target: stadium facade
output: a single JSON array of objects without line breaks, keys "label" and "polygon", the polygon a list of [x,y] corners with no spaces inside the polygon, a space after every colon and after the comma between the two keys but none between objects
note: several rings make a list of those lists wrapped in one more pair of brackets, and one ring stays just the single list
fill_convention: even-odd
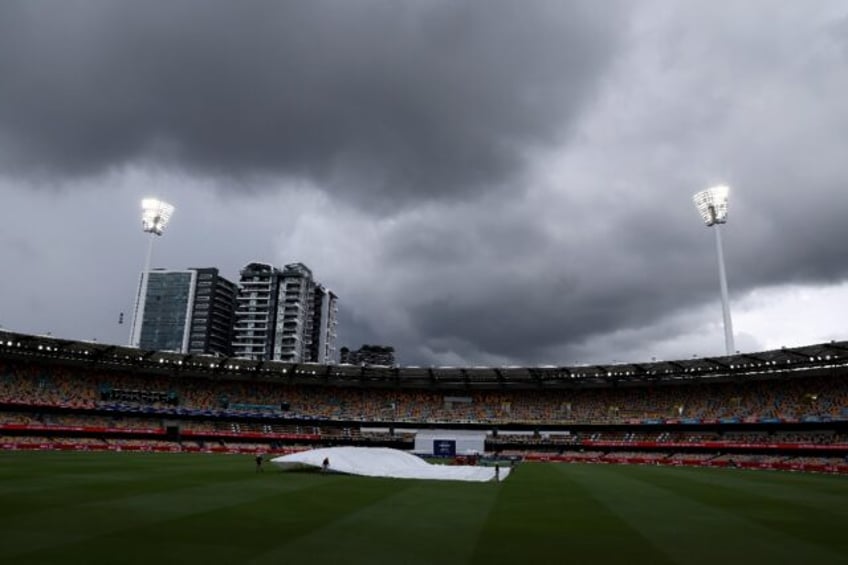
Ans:
[{"label": "stadium facade", "polygon": [[848,342],[834,342],[721,357],[645,363],[568,367],[381,367],[262,361],[157,351],[0,331],[0,449],[136,450],[282,453],[326,445],[375,445],[414,450],[418,433],[430,430],[432,449],[459,454],[459,438],[465,431],[479,432],[487,455],[551,461],[705,466],[848,473]]}]

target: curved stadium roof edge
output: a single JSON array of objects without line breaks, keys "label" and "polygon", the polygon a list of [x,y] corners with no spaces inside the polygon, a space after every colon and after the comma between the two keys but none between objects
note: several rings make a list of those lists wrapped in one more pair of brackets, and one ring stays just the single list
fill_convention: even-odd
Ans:
[{"label": "curved stadium roof edge", "polygon": [[477,388],[614,386],[633,384],[655,384],[744,379],[784,378],[848,372],[848,341],[839,341],[735,355],[637,363],[622,363],[569,366],[507,367],[425,367],[331,365],[287,363],[137,349],[127,346],[64,339],[46,335],[32,335],[0,330],[0,359],[29,359],[45,362],[59,362],[103,368],[215,378],[258,378],[294,382],[370,386],[434,386],[446,388]]}]

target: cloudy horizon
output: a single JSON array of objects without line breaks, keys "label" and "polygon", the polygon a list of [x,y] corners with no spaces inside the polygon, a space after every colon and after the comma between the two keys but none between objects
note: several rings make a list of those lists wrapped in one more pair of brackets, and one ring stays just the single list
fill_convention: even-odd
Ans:
[{"label": "cloudy horizon", "polygon": [[160,5],[81,0],[60,3],[35,0],[0,4],[0,191],[8,216],[0,228],[0,258],[7,267],[0,281],[0,326],[7,330],[124,344],[148,238],[140,230],[140,198],[157,195],[177,206],[172,223],[154,245],[154,268],[216,267],[231,281],[252,260],[280,265],[302,261],[340,297],[339,347],[369,343],[395,346],[400,363],[414,365],[525,365],[631,362],[723,354],[724,346],[714,241],[692,204],[692,194],[719,182],[731,186],[728,224],[722,226],[737,350],[754,351],[848,338],[841,315],[848,309],[848,266],[842,242],[848,239],[845,153],[848,136],[848,9],[842,2],[627,2],[485,1],[255,1],[243,3],[186,0]]}]

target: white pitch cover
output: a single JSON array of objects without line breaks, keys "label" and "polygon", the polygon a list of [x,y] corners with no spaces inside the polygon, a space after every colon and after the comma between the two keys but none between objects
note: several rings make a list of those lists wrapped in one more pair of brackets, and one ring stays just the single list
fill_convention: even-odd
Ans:
[{"label": "white pitch cover", "polygon": [[[412,454],[399,450],[388,448],[349,447],[330,447],[311,450],[273,458],[271,462],[284,470],[294,470],[313,467],[321,470],[325,458],[329,463],[327,471],[331,472],[374,477],[485,482],[495,480],[495,467],[486,466],[452,465],[431,464]],[[499,474],[500,481],[506,479],[510,471],[509,467],[501,467]]]}]

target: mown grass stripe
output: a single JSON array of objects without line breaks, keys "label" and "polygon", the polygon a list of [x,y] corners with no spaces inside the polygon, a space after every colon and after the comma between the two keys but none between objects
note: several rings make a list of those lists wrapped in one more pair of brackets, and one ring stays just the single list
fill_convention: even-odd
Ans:
[{"label": "mown grass stripe", "polygon": [[[239,562],[246,562],[277,547],[285,547],[291,542],[363,508],[371,505],[407,487],[401,482],[389,485],[384,484],[363,488],[351,488],[350,477],[322,476],[316,481],[308,481],[308,488],[292,488],[238,504],[163,521],[130,530],[124,530],[88,540],[74,549],[75,553],[85,553],[93,563],[110,563],[110,555],[99,550],[99,546],[132,545],[142,539],[155,540],[158,545],[166,547],[194,546],[193,562],[214,563],[231,563],[236,555]],[[137,551],[153,559],[157,557],[158,548],[137,546]],[[287,551],[285,562],[298,558],[297,554]],[[296,477],[290,482],[300,486],[306,484],[301,477]],[[272,476],[270,479],[286,482],[287,476]],[[301,555],[302,559],[315,559],[315,555]]]},{"label": "mown grass stripe", "polygon": [[831,514],[836,521],[848,519],[848,505],[845,500],[848,495],[848,477],[828,476],[829,484],[818,484],[819,488],[811,488],[808,483],[794,480],[795,475],[779,471],[753,471],[710,469],[657,469],[656,473],[665,477],[666,473],[676,477],[684,477],[706,485],[716,484],[773,500],[778,504],[787,504],[808,507],[819,515],[823,512]]},{"label": "mown grass stripe", "polygon": [[140,478],[197,477],[204,472],[221,472],[221,458],[216,463],[215,457],[179,454],[106,453],[18,452],[0,452],[0,496],[30,493],[64,486],[134,481]]},{"label": "mown grass stripe", "polygon": [[639,531],[593,497],[591,492],[566,472],[566,466],[555,464],[522,465],[513,476],[503,483],[498,498],[481,534],[473,560],[474,563],[508,562],[529,563],[549,563],[563,561],[578,563],[645,563],[660,564],[671,562],[647,540]]},{"label": "mown grass stripe", "polygon": [[[0,520],[4,524],[0,531],[0,558],[45,550],[50,550],[37,559],[46,558],[52,548],[84,543],[90,539],[121,531],[136,532],[147,526],[196,514],[224,509],[273,496],[289,490],[304,489],[316,482],[302,481],[291,483],[276,481],[275,477],[255,474],[247,470],[231,470],[212,474],[201,468],[202,481],[197,476],[150,479],[146,477],[128,485],[108,484],[101,487],[106,491],[87,497],[87,488],[81,491],[76,484],[69,486],[70,492],[65,494],[60,487],[56,487],[60,494],[41,507],[21,510],[12,505],[3,504],[10,497],[0,497]],[[224,480],[209,481],[210,476]]]},{"label": "mown grass stripe", "polygon": [[703,476],[729,476],[754,479],[760,485],[798,485],[809,491],[817,491],[827,494],[834,494],[839,495],[844,494],[848,481],[848,477],[841,475],[820,474],[801,472],[751,469],[715,468],[683,467],[675,467],[671,469],[682,474],[689,474]]},{"label": "mown grass stripe", "polygon": [[226,483],[243,481],[237,477],[228,477],[224,480],[213,481],[220,476],[200,473],[189,476],[177,475],[165,477],[142,474],[130,475],[123,474],[120,480],[102,480],[97,474],[84,482],[60,479],[55,482],[53,487],[19,493],[5,493],[0,496],[0,502],[5,510],[0,517],[0,528],[8,526],[12,523],[19,524],[34,521],[43,523],[49,516],[52,509],[59,514],[64,514],[67,510],[76,506],[89,505],[95,502],[106,502],[117,499],[125,499],[134,495],[145,496],[156,493],[167,493],[215,484],[217,490],[227,490]]},{"label": "mown grass stripe", "polygon": [[497,485],[364,478],[348,477],[349,485],[356,485],[360,481],[366,481],[381,489],[400,483],[405,487],[391,496],[377,501],[309,533],[255,557],[250,563],[280,562],[293,557],[307,561],[312,560],[322,563],[344,563],[352,561],[372,564],[387,563],[421,564],[436,563],[446,564],[468,562],[477,540],[478,533],[497,494]]},{"label": "mown grass stripe", "polygon": [[[797,563],[798,556],[804,555],[806,563],[832,563],[838,553],[793,539],[787,539],[780,533],[706,502],[690,498],[664,488],[665,481],[656,467],[582,465],[571,467],[570,474],[591,490],[596,498],[650,539],[677,563],[698,564],[765,562],[776,564]],[[641,480],[640,474],[657,480]],[[692,483],[693,490],[701,487]]]},{"label": "mown grass stripe", "polygon": [[[708,482],[693,480],[692,473],[674,473],[675,469],[650,469],[642,467],[634,469],[629,475],[631,479],[656,486],[679,497],[688,499],[722,512],[736,520],[746,520],[749,529],[756,530],[754,524],[770,532],[769,538],[775,538],[776,558],[785,559],[789,546],[795,546],[787,553],[793,555],[803,555],[806,563],[833,563],[841,555],[843,559],[848,555],[848,539],[844,535],[844,516],[830,511],[826,508],[795,503],[760,494],[735,484],[732,480],[739,475],[731,471],[729,475],[711,474]],[[848,502],[848,489],[841,498],[841,504]],[[796,496],[801,496],[800,490]]]}]

